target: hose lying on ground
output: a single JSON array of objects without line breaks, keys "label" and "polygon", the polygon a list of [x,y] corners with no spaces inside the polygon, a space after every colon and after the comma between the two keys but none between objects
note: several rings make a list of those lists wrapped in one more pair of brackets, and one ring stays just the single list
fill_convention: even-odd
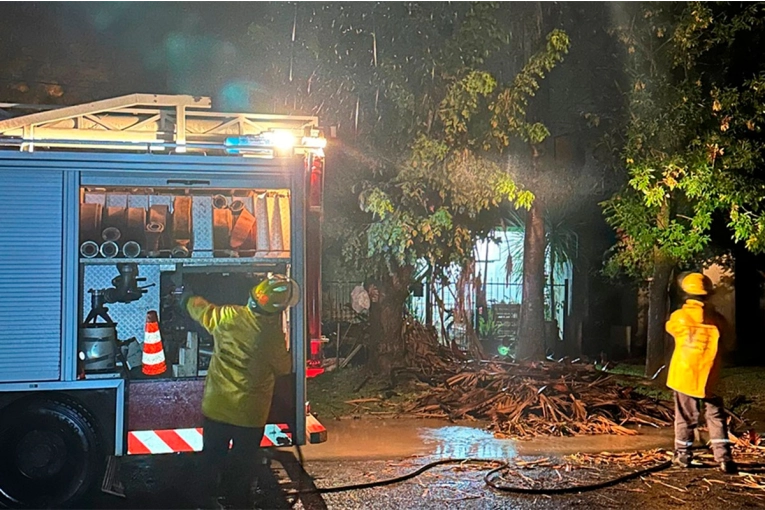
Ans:
[{"label": "hose lying on ground", "polygon": [[[622,475],[615,478],[595,483],[551,488],[530,488],[498,485],[492,477],[504,470],[513,467],[507,461],[466,458],[452,458],[431,462],[409,473],[397,477],[375,481],[321,488],[293,491],[286,495],[293,495],[315,493],[325,494],[379,487],[395,484],[414,478],[427,471],[440,465],[451,464],[501,464],[492,469],[483,477],[487,486],[498,491],[510,493],[536,495],[570,494],[596,490],[620,484],[644,475],[664,470],[671,466],[671,460]],[[303,465],[303,456],[298,446],[299,461]]]}]

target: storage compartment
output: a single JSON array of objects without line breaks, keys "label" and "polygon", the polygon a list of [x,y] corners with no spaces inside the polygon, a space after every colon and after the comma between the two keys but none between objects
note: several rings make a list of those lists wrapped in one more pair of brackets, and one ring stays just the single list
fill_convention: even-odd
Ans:
[{"label": "storage compartment", "polygon": [[[88,335],[80,335],[78,348],[79,378],[126,377],[133,379],[194,378],[204,376],[213,350],[213,338],[182,311],[172,293],[177,286],[185,285],[215,304],[246,304],[250,288],[271,272],[289,273],[291,235],[289,190],[165,188],[81,187],[80,194],[79,237],[80,247],[80,332],[105,331],[97,343]],[[161,347],[144,348],[147,336],[147,313],[154,311],[157,315]],[[148,375],[141,367],[144,351],[151,352],[155,365]],[[103,342],[116,342],[114,349],[104,348]],[[285,313],[285,339],[289,330]]]},{"label": "storage compartment", "polygon": [[120,259],[210,257],[221,258],[288,258],[290,251],[290,199],[288,190],[248,190],[145,188],[92,188],[82,187],[80,201],[80,254],[83,259]]}]

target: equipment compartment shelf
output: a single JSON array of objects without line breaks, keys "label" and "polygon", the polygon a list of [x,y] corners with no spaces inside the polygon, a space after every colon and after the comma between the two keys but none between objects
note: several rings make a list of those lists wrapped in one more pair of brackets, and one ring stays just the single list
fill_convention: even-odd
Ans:
[{"label": "equipment compartment shelf", "polygon": [[225,266],[248,265],[265,265],[282,264],[289,261],[289,253],[279,254],[274,254],[268,253],[269,256],[257,257],[199,257],[177,258],[80,258],[79,261],[81,265],[113,265],[123,263],[133,263],[141,265],[180,265],[192,267],[193,266]]}]

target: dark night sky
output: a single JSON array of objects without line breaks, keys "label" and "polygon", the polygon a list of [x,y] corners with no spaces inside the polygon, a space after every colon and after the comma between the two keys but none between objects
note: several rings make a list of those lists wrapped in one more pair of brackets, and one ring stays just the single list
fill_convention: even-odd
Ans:
[{"label": "dark night sky", "polygon": [[[4,3],[0,20],[0,101],[27,101],[69,104],[135,92],[170,93],[190,93],[211,95],[218,105],[224,101],[225,91],[239,83],[251,81],[257,72],[246,63],[247,29],[267,5],[255,3],[191,2],[181,3],[122,2],[116,3],[30,3]],[[236,104],[224,105],[235,108]]]}]

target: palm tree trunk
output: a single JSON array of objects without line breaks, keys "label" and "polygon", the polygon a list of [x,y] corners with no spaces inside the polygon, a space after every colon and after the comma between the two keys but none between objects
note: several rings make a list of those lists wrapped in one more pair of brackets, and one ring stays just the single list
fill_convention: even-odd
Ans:
[{"label": "palm tree trunk", "polygon": [[545,246],[545,234],[544,205],[538,196],[534,201],[526,217],[524,237],[523,278],[522,300],[518,341],[516,352],[516,358],[521,359],[543,360],[545,355],[544,328]]},{"label": "palm tree trunk", "polygon": [[551,315],[550,320],[555,323],[557,322],[556,309],[555,286],[555,280],[554,273],[556,260],[555,259],[555,253],[551,248],[550,253],[550,303]]}]

